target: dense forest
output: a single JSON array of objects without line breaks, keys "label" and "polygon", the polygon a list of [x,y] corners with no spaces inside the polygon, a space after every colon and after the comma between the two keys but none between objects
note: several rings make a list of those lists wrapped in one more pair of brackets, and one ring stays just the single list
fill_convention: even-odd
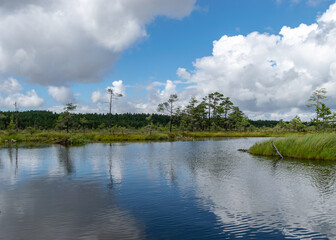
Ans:
[{"label": "dense forest", "polygon": [[[49,130],[58,128],[58,119],[60,118],[61,114],[48,111],[31,111],[17,112],[19,113],[9,111],[7,112],[0,112],[1,119],[0,122],[0,129],[7,129],[11,127],[11,120],[12,124],[16,125],[16,113],[18,116],[18,129],[25,129],[28,127],[32,127],[36,129],[45,130]],[[83,127],[83,119],[85,118],[84,128],[88,129],[103,129],[108,127],[109,121],[109,114],[88,113],[82,114],[77,114],[73,113],[71,116],[71,127],[77,129]],[[112,114],[112,120],[113,126],[122,127],[132,128],[137,129],[145,127],[148,123],[148,120],[145,119],[151,115],[147,114],[135,114],[128,113],[124,114]],[[161,126],[165,126],[169,121],[169,117],[165,115],[157,114],[152,114],[152,120],[155,125]]]},{"label": "dense forest", "polygon": [[[148,118],[151,117],[152,125],[164,127],[169,124],[169,116],[161,114],[126,113],[124,114],[112,114],[112,123],[114,127],[119,127],[139,129],[146,127],[148,124]],[[30,127],[41,130],[52,130],[57,128],[57,121],[61,114],[48,111],[24,111],[22,112],[18,112],[18,128],[22,130]],[[103,129],[108,127],[109,121],[109,114],[86,113],[84,114],[72,114],[72,127],[76,129],[81,128],[80,119],[86,119],[85,128],[88,129]],[[0,112],[0,129],[14,128],[16,120],[16,112],[10,111],[5,112]],[[249,119],[250,124],[258,128],[263,127],[273,127],[277,125],[279,121],[261,120],[254,121]],[[180,127],[180,118],[176,118],[173,123]],[[14,126],[9,125],[12,119]]]}]

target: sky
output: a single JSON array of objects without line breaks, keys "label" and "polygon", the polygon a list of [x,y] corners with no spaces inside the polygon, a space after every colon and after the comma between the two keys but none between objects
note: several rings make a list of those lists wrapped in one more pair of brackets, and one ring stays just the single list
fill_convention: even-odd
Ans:
[{"label": "sky", "polygon": [[206,94],[217,91],[227,96],[252,119],[290,119],[297,115],[306,121],[312,117],[312,109],[306,108],[307,100],[313,91],[320,88],[327,88],[327,105],[336,110],[336,0],[143,0],[0,0],[0,111],[13,110],[16,101],[20,110],[38,110],[63,111],[64,105],[71,102],[77,105],[77,112],[95,112],[104,113],[108,111],[106,90],[110,87],[124,96],[114,101],[113,113],[149,113],[156,112],[158,104],[167,100],[170,94],[177,93],[179,97],[178,105],[185,106],[193,95],[200,101]]}]

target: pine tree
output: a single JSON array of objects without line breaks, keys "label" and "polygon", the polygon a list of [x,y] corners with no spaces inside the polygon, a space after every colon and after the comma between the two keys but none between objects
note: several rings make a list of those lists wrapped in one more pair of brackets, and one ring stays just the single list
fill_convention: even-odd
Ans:
[{"label": "pine tree", "polygon": [[162,103],[158,105],[158,112],[164,112],[169,113],[170,117],[169,127],[169,131],[172,132],[172,127],[173,115],[175,115],[177,109],[175,105],[175,102],[178,100],[178,96],[175,94],[171,94],[167,102]]},{"label": "pine tree", "polygon": [[322,103],[323,103],[322,100],[327,98],[326,93],[328,92],[323,88],[322,88],[314,91],[308,100],[308,101],[313,103],[306,105],[308,107],[313,107],[315,108],[316,118],[312,120],[319,126],[320,124],[320,114]]}]

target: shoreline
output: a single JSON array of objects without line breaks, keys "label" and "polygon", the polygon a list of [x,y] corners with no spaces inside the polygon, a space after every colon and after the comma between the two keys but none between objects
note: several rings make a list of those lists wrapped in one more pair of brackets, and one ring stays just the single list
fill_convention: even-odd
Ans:
[{"label": "shoreline", "polygon": [[99,132],[77,133],[65,133],[53,131],[54,132],[42,132],[30,134],[28,133],[0,134],[0,145],[27,144],[52,144],[75,145],[79,145],[89,143],[106,143],[129,142],[142,142],[155,141],[159,142],[166,141],[188,141],[204,139],[212,139],[229,137],[230,138],[259,137],[282,137],[298,133],[280,132],[243,132],[233,131],[211,132],[161,132],[143,133],[139,132],[121,133],[112,134]]}]

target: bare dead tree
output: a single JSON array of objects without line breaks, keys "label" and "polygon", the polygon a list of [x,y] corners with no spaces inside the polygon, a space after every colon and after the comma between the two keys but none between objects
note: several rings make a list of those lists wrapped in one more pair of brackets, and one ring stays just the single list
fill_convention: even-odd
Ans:
[{"label": "bare dead tree", "polygon": [[18,132],[18,109],[17,102],[14,103],[14,104],[16,115],[16,132]]},{"label": "bare dead tree", "polygon": [[118,98],[123,96],[122,94],[118,93],[115,92],[112,88],[108,88],[107,90],[107,94],[111,95],[109,97],[109,132],[111,135],[112,121],[112,106],[113,100],[114,100]]}]

